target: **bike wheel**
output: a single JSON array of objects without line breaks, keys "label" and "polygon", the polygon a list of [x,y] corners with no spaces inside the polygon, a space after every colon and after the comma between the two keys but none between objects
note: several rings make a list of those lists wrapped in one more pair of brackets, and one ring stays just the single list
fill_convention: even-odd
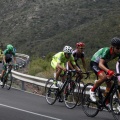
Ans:
[{"label": "bike wheel", "polygon": [[57,99],[57,94],[58,96],[59,89],[52,88],[53,83],[54,85],[53,81],[55,81],[51,78],[47,80],[49,81],[46,82],[45,89],[45,94],[47,102],[47,103],[51,105],[55,103]]},{"label": "bike wheel", "polygon": [[70,109],[74,108],[77,104],[79,99],[79,88],[76,82],[72,80],[66,85],[66,86],[64,90],[64,100],[66,107]]},{"label": "bike wheel", "polygon": [[120,105],[119,92],[117,91],[113,91],[113,92],[110,99],[111,107],[112,114],[115,120],[120,120]]},{"label": "bike wheel", "polygon": [[98,111],[97,104],[96,103],[91,101],[89,93],[90,90],[93,85],[92,83],[87,83],[84,87],[82,93],[82,109],[87,116],[90,117],[94,117],[98,114],[99,110]]},{"label": "bike wheel", "polygon": [[12,84],[12,78],[13,80],[12,75],[12,73],[8,73],[6,81],[6,82],[5,86],[6,84],[6,89],[9,90],[10,89]]},{"label": "bike wheel", "polygon": [[77,105],[78,106],[80,106],[82,101],[82,91],[84,86],[84,82],[82,81],[81,80],[78,84],[79,88],[79,99]]},{"label": "bike wheel", "polygon": [[4,88],[6,81],[6,77],[4,77],[2,82],[4,83],[0,86],[3,88]]}]

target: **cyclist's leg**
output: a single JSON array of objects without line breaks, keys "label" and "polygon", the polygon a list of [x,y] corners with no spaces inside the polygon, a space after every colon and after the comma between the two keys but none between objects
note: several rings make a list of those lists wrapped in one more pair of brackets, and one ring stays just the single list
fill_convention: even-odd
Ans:
[{"label": "cyclist's leg", "polygon": [[54,75],[54,81],[53,88],[58,88],[57,85],[57,80],[59,80],[55,77],[57,77],[56,71],[57,73],[57,62],[54,60],[52,60],[51,63],[52,68],[55,70]]},{"label": "cyclist's leg", "polygon": [[[106,89],[104,93],[105,97],[109,92],[111,88],[112,84],[111,80],[110,82],[108,82],[106,81]],[[106,105],[110,103],[110,99],[107,99],[106,104]],[[110,105],[109,104],[109,106],[110,106]]]},{"label": "cyclist's leg", "polygon": [[92,101],[96,102],[95,94],[95,90],[107,79],[105,72],[99,68],[98,64],[94,62],[90,62],[90,65],[95,74],[98,75],[98,79],[94,84],[92,88],[90,90],[90,97]]}]

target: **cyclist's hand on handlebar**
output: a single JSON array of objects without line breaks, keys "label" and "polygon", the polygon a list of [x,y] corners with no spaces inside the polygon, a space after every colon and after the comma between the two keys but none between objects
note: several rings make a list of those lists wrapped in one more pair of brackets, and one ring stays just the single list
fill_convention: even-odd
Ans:
[{"label": "cyclist's hand on handlebar", "polygon": [[108,70],[107,73],[108,78],[110,78],[115,75],[115,72],[111,70]]}]

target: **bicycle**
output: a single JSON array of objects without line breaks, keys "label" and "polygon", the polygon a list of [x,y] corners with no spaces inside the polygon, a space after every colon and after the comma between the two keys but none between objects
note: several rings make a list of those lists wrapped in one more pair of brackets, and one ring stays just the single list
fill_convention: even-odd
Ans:
[{"label": "bicycle", "polygon": [[72,79],[72,73],[76,72],[74,71],[76,70],[68,70],[65,74],[66,78],[64,82],[59,88],[59,89],[52,88],[52,86],[54,83],[54,79],[52,78],[48,79],[48,81],[46,83],[45,87],[46,99],[48,104],[53,105],[56,101],[58,99],[62,97],[60,96],[63,96],[64,102],[66,106],[66,107],[71,109],[75,107],[77,105],[79,98],[79,88],[77,83],[73,80]]},{"label": "bicycle", "polygon": [[0,86],[2,87],[3,89],[5,85],[7,89],[8,91],[11,87],[13,78],[12,77],[12,72],[11,72],[13,65],[11,64],[7,64],[5,71],[3,75],[3,85]]},{"label": "bicycle", "polygon": [[[115,120],[120,120],[120,109],[117,108],[120,107],[120,98],[119,94],[120,95],[118,87],[118,82],[117,77],[118,75],[119,77],[120,73],[119,74],[117,73],[116,75],[111,78],[113,79],[111,79],[107,82],[113,81],[112,86],[109,92],[106,96],[103,93],[103,89],[100,87],[97,88],[95,92],[97,101],[95,102],[91,101],[90,96],[88,92],[91,88],[94,85],[91,83],[87,83],[84,87],[82,93],[82,108],[85,114],[89,117],[95,117],[99,112],[100,111],[104,110],[105,109],[109,111],[110,112],[112,112],[112,114]],[[107,104],[105,104],[108,99],[110,100],[110,108],[105,105]]]}]

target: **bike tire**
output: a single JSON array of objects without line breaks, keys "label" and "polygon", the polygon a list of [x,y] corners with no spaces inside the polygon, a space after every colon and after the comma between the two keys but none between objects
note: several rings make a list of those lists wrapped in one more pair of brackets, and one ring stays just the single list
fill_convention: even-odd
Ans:
[{"label": "bike tire", "polygon": [[8,73],[6,80],[6,84],[4,85],[6,85],[6,89],[9,90],[10,90],[11,86],[12,86],[12,82],[13,78],[12,77],[12,73]]},{"label": "bike tire", "polygon": [[78,84],[79,90],[79,99],[77,105],[78,106],[80,106],[82,102],[82,91],[84,86],[84,82],[82,81],[81,80]]},{"label": "bike tire", "polygon": [[64,102],[67,108],[72,109],[75,107],[76,107],[77,104],[79,99],[79,88],[77,83],[73,80],[71,80],[66,86],[64,90]]},{"label": "bike tire", "polygon": [[1,86],[3,89],[5,85],[7,80],[7,76],[3,76],[3,81],[2,79],[3,84]]},{"label": "bike tire", "polygon": [[48,79],[48,81],[46,82],[45,89],[45,94],[46,100],[48,104],[52,105],[56,102],[59,90],[59,89],[52,88],[52,86],[54,83],[53,84],[54,79],[52,78]]},{"label": "bike tire", "polygon": [[[119,95],[118,91],[113,91],[111,96],[110,99],[111,108],[112,114],[115,120],[120,120],[120,102]],[[118,110],[118,108],[119,108],[119,109]]]},{"label": "bike tire", "polygon": [[84,87],[82,93],[82,102],[81,106],[82,104],[82,109],[87,116],[90,117],[95,117],[98,113],[99,111],[96,103],[91,101],[89,93],[90,90],[93,85],[92,83],[87,83]]}]

